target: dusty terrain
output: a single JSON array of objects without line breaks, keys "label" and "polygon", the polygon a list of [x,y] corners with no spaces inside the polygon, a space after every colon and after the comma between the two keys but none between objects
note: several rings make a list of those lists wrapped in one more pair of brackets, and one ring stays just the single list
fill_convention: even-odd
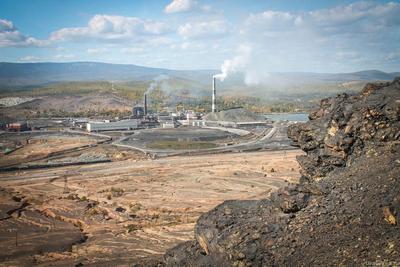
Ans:
[{"label": "dusty terrain", "polygon": [[10,153],[2,156],[0,159],[0,166],[1,168],[18,165],[23,163],[32,162],[45,158],[47,158],[52,155],[63,154],[67,151],[79,150],[79,148],[85,148],[91,146],[93,146],[99,142],[103,142],[107,139],[83,134],[75,134],[64,132],[65,133],[49,131],[49,132],[4,133],[0,135],[0,148],[2,151],[7,150],[15,150]]},{"label": "dusty terrain", "polygon": [[[193,231],[196,220],[203,213],[228,199],[261,199],[289,182],[297,182],[299,177],[298,166],[295,157],[301,153],[298,149],[289,151],[223,154],[217,155],[174,157],[152,160],[131,156],[105,163],[0,173],[1,185],[1,211],[0,228],[1,233],[0,246],[8,248],[0,252],[0,264],[5,266],[64,265],[69,266],[80,263],[85,265],[100,266],[141,264],[148,258],[155,259],[160,258],[165,251],[181,242],[193,239]],[[92,149],[105,149],[101,146]]]}]

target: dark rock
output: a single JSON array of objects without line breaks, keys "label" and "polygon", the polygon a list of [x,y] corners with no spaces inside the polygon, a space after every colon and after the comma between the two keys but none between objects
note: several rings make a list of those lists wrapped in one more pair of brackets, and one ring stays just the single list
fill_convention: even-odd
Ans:
[{"label": "dark rock", "polygon": [[123,213],[127,210],[126,209],[122,207],[118,207],[114,210],[121,213]]},{"label": "dark rock", "polygon": [[307,156],[303,156],[299,157],[299,162],[302,168],[302,174],[308,179],[313,180],[317,180],[321,179],[334,169],[346,166],[362,154],[366,152],[365,147],[370,145],[374,146],[378,142],[390,142],[399,140],[400,134],[400,124],[399,120],[400,112],[400,107],[399,100],[400,96],[399,83],[396,79],[393,83],[367,84],[360,95],[356,96],[350,96],[343,94],[335,98],[325,99],[321,101],[319,109],[315,110],[310,113],[310,121],[306,123],[301,123],[290,126],[288,130],[288,135],[295,145],[307,152]]},{"label": "dark rock", "polygon": [[168,251],[164,256],[164,266],[364,266],[389,264],[397,264],[400,257],[400,227],[398,223],[400,216],[400,77],[391,83],[368,84],[359,95],[351,96],[345,94],[322,100],[319,108],[309,113],[310,122],[293,125],[287,131],[294,145],[304,150],[308,155],[297,157],[303,176],[299,184],[291,184],[271,194],[270,199],[246,201],[226,201],[200,217],[195,228],[195,240],[184,243]]},{"label": "dark rock", "polygon": [[307,206],[308,200],[310,196],[309,191],[300,186],[296,185],[294,186],[289,186],[282,188],[275,192],[271,194],[271,200],[273,204],[279,208],[285,213],[291,213],[296,212],[302,209]]}]

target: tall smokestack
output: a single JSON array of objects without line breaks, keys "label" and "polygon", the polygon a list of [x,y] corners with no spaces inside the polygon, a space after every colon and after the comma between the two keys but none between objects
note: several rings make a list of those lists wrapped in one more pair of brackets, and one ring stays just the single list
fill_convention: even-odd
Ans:
[{"label": "tall smokestack", "polygon": [[212,112],[215,113],[216,111],[216,77],[213,77],[212,88]]},{"label": "tall smokestack", "polygon": [[144,93],[144,105],[143,103],[144,107],[144,116],[148,115],[147,114],[147,95],[148,94]]}]

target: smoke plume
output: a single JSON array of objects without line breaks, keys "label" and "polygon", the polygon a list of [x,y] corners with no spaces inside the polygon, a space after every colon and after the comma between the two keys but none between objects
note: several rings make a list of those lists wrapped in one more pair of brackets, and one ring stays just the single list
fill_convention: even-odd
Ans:
[{"label": "smoke plume", "polygon": [[244,75],[244,82],[248,85],[258,85],[264,82],[268,79],[269,75],[266,69],[266,62],[261,58],[256,58],[253,52],[254,51],[253,47],[249,45],[241,45],[238,49],[235,56],[231,59],[225,60],[221,66],[221,73],[215,75],[213,76],[221,81],[223,81],[231,75],[235,74],[240,73]]},{"label": "smoke plume", "polygon": [[168,83],[166,82],[171,78],[167,75],[162,74],[154,78],[150,84],[149,85],[146,92],[144,93],[149,93],[155,89],[159,87],[161,87],[161,89],[166,89],[168,87]]},{"label": "smoke plume", "polygon": [[224,81],[228,76],[234,73],[243,72],[248,64],[249,60],[250,60],[252,51],[251,47],[246,45],[243,45],[239,47],[237,55],[234,58],[225,60],[221,66],[221,73],[215,75],[213,76],[221,81]]}]

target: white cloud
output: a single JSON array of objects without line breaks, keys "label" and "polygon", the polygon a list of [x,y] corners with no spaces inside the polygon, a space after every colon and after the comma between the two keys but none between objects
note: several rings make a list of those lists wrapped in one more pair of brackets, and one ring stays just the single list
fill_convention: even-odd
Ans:
[{"label": "white cloud", "polygon": [[164,8],[164,12],[168,14],[174,13],[178,13],[193,12],[193,11],[200,12],[210,12],[212,9],[210,5],[200,5],[198,1],[192,0],[174,0]]},{"label": "white cloud", "polygon": [[230,31],[229,27],[226,21],[222,20],[211,20],[213,21],[199,22],[189,22],[183,25],[178,28],[178,34],[185,38],[201,38],[216,37],[220,37],[225,35],[229,33]]},{"label": "white cloud", "polygon": [[257,83],[268,82],[268,72],[291,71],[307,71],[328,72],[343,71],[380,67],[393,69],[400,64],[393,51],[398,51],[398,45],[400,41],[400,3],[357,2],[352,4],[305,12],[287,12],[267,10],[256,14],[250,14],[240,26],[238,43],[250,45],[252,53],[245,54],[241,49],[222,63],[220,79],[234,72],[242,72],[247,83]]},{"label": "white cloud", "polygon": [[197,1],[191,0],[173,0],[172,2],[165,7],[164,12],[167,13],[174,13],[187,12],[192,10],[196,8],[198,4]]},{"label": "white cloud", "polygon": [[26,47],[37,46],[39,47],[48,45],[50,43],[47,41],[41,40],[31,37],[25,35],[19,32],[17,28],[15,27],[11,21],[0,19],[0,47]]},{"label": "white cloud", "polygon": [[58,60],[59,61],[72,59],[76,57],[75,55],[71,54],[58,54],[56,55],[55,55],[52,57],[54,60]]},{"label": "white cloud", "polygon": [[180,44],[181,49],[199,53],[200,52],[207,52],[207,43],[197,42],[184,42]]},{"label": "white cloud", "polygon": [[302,17],[288,12],[284,12],[274,11],[267,10],[267,11],[257,14],[251,14],[245,22],[245,26],[252,27],[260,27],[264,30],[273,31],[279,31],[286,30],[294,26],[302,24]]},{"label": "white cloud", "polygon": [[396,62],[400,61],[400,51],[395,51],[397,52],[390,52],[384,55],[383,54],[383,59],[386,61],[391,61]]},{"label": "white cloud", "polygon": [[[97,14],[90,18],[87,24],[80,27],[66,27],[53,32],[47,40],[40,40],[22,33],[9,20],[0,20],[0,46],[27,47],[35,47],[53,44],[46,57],[40,59],[33,56],[20,58],[21,61],[67,59],[68,54],[75,54],[76,58],[87,60],[96,56],[100,60],[148,64],[148,62],[157,62],[157,58],[168,59],[168,63],[163,67],[190,68],[213,68],[225,61],[234,63],[246,54],[242,51],[235,52],[235,47],[251,46],[251,53],[240,67],[236,67],[236,71],[245,72],[248,82],[259,81],[266,77],[265,73],[269,71],[306,71],[331,72],[370,68],[380,68],[388,70],[397,70],[400,66],[399,56],[400,30],[400,3],[396,2],[383,3],[376,1],[360,2],[323,9],[293,12],[291,11],[265,10],[252,14],[245,13],[245,8],[236,13],[246,17],[229,17],[229,13],[213,12],[209,6],[204,6],[202,0],[170,0],[163,12],[167,13],[192,12],[186,15],[164,16],[164,20],[150,20],[134,17]],[[150,61],[136,62],[138,58],[147,56]],[[57,45],[63,45],[69,49],[57,48]],[[56,58],[52,53],[64,55]],[[234,3],[232,9],[241,6]],[[36,55],[35,50],[26,53]],[[212,12],[207,13],[197,13],[208,10]],[[205,56],[200,53],[206,54],[207,60],[203,60]],[[178,53],[183,50],[184,56]]]},{"label": "white cloud", "polygon": [[88,54],[92,54],[92,55],[96,54],[100,54],[105,52],[109,50],[105,48],[88,48],[87,51]]},{"label": "white cloud", "polygon": [[33,62],[40,61],[43,59],[40,57],[29,55],[30,56],[25,56],[20,58],[19,60],[21,61],[28,62]]},{"label": "white cloud", "polygon": [[181,44],[181,48],[185,50],[189,48],[190,47],[190,43],[189,42],[185,42]]},{"label": "white cloud", "polygon": [[378,32],[389,27],[398,27],[400,24],[400,4],[391,2],[384,4],[378,4],[370,2],[357,2],[352,4],[343,6],[339,6],[329,9],[324,9],[307,12],[288,12],[272,11],[268,10],[262,13],[250,15],[246,20],[242,32],[251,32],[251,31],[269,36],[276,32],[305,30],[313,32],[320,35],[331,34],[366,33]]},{"label": "white cloud", "polygon": [[156,46],[154,47],[162,46],[166,46],[171,45],[174,41],[170,38],[163,36],[157,36],[155,37],[151,37],[146,39],[142,44],[145,45]]},{"label": "white cloud", "polygon": [[143,20],[135,17],[113,16],[109,15],[95,15],[91,19],[86,27],[66,28],[61,29],[52,33],[50,39],[53,41],[78,40],[94,40],[107,41],[111,42],[121,40],[139,40],[145,36],[160,35],[169,31],[169,27],[165,23],[147,20]]},{"label": "white cloud", "polygon": [[76,58],[76,56],[72,54],[56,54],[56,55],[45,57],[36,56],[30,55],[19,58],[19,61],[27,62],[52,61],[52,60],[57,61],[69,60],[75,58]]},{"label": "white cloud", "polygon": [[15,31],[16,29],[14,27],[13,23],[11,21],[5,20],[0,20],[0,32],[11,31]]},{"label": "white cloud", "polygon": [[329,9],[324,9],[310,12],[305,15],[309,16],[311,21],[315,23],[319,26],[334,26],[336,27],[340,25],[345,27],[353,23],[365,23],[364,19],[368,19],[367,23],[376,22],[385,24],[397,21],[397,24],[400,23],[400,20],[398,15],[400,11],[400,4],[391,2],[386,4],[376,4],[372,2],[358,2],[348,5],[344,6],[340,6]]},{"label": "white cloud", "polygon": [[143,52],[145,50],[141,47],[128,47],[127,48],[123,48],[120,50],[124,53],[129,54],[135,54]]}]

